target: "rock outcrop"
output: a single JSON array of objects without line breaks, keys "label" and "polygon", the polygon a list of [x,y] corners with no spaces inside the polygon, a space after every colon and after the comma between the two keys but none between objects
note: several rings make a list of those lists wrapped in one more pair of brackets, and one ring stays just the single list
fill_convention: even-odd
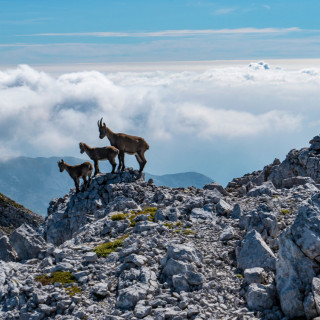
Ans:
[{"label": "rock outcrop", "polygon": [[[279,159],[275,159],[273,163],[267,166],[262,170],[247,174],[243,177],[233,179],[226,188],[228,192],[235,192],[240,195],[244,195],[252,189],[262,185],[266,182],[271,182],[275,188],[290,188],[294,186],[309,184],[320,184],[320,151],[319,147],[320,143],[320,135],[313,138],[310,142],[310,148],[303,148],[299,150],[293,149],[287,154],[286,159],[281,163]],[[267,192],[266,194],[272,195],[272,186]]]},{"label": "rock outcrop", "polygon": [[26,223],[34,228],[38,228],[44,219],[39,215],[27,209],[21,205],[17,203],[8,197],[0,193],[0,233],[8,235],[12,232],[23,224]]},{"label": "rock outcrop", "polygon": [[300,318],[312,319],[320,316],[320,201],[318,163],[320,137],[312,140],[310,149],[292,150],[283,162],[277,160],[262,170],[233,180],[226,190],[217,183],[208,184],[203,189],[158,187],[137,172],[129,169],[121,173],[97,175],[88,190],[77,194],[72,190],[62,198],[51,201],[46,221],[39,227],[22,223],[10,236],[0,235],[0,319],[147,319],[262,319],[275,320]]}]

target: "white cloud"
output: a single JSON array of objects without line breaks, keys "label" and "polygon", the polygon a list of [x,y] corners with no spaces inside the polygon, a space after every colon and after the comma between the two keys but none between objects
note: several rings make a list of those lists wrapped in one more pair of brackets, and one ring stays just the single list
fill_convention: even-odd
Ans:
[{"label": "white cloud", "polygon": [[[216,149],[227,148],[229,144],[239,144],[245,149],[245,144],[252,140],[264,141],[266,137],[273,138],[292,136],[292,140],[306,131],[314,130],[315,119],[320,118],[319,101],[320,70],[316,68],[293,70],[275,67],[261,62],[243,66],[217,67],[201,71],[182,71],[178,72],[162,71],[126,72],[103,73],[96,71],[73,72],[54,77],[47,73],[37,71],[26,65],[0,72],[0,150],[2,159],[17,155],[37,156],[64,155],[80,156],[78,142],[84,141],[93,146],[109,145],[109,141],[98,139],[97,120],[103,117],[107,125],[116,132],[122,132],[145,137],[151,147],[148,155],[149,171],[155,172],[157,167],[172,168],[161,172],[200,170],[191,166],[193,150],[207,150],[208,142],[216,158]],[[216,177],[216,173],[210,173],[211,177]]]},{"label": "white cloud", "polygon": [[217,15],[222,15],[229,14],[235,11],[235,8],[220,8],[222,9],[218,9],[214,11],[214,14]]},{"label": "white cloud", "polygon": [[[25,35],[23,36],[43,36],[50,37],[54,36],[73,37],[177,37],[194,36],[201,35],[224,34],[259,34],[280,33],[297,32],[302,30],[296,27],[286,28],[248,28],[224,29],[217,29],[183,30],[166,30],[151,32],[92,32],[70,33],[44,33]],[[221,9],[218,14],[225,14],[230,12],[235,9]]]}]

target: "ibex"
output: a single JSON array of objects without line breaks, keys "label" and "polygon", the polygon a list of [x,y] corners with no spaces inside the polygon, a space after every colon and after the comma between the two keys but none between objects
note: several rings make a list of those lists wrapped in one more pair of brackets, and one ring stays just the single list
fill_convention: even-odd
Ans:
[{"label": "ibex", "polygon": [[109,161],[112,166],[112,173],[115,173],[116,164],[115,157],[119,154],[119,150],[113,146],[105,147],[92,148],[85,143],[80,141],[79,145],[80,149],[80,153],[83,154],[85,151],[87,155],[88,155],[90,159],[94,161],[94,166],[95,170],[94,175],[95,177],[99,172],[100,174],[99,165],[99,160],[109,160]]},{"label": "ibex", "polygon": [[81,177],[84,181],[83,188],[82,192],[83,191],[90,185],[92,176],[93,169],[93,165],[89,162],[85,162],[79,165],[76,165],[72,166],[66,163],[65,163],[63,159],[60,160],[62,161],[58,161],[58,165],[61,173],[65,170],[69,173],[70,176],[74,181],[76,189],[76,193],[80,192],[79,184],[80,180]]},{"label": "ibex", "polygon": [[106,135],[109,140],[111,145],[115,147],[120,151],[118,156],[119,160],[119,165],[118,169],[123,171],[125,167],[124,158],[124,153],[130,154],[134,154],[139,164],[140,168],[139,172],[142,172],[147,162],[144,155],[145,151],[149,149],[149,145],[143,138],[129,135],[122,133],[114,133],[107,127],[105,123],[102,124],[102,118],[98,123],[99,131],[100,135],[99,136],[102,140]]}]

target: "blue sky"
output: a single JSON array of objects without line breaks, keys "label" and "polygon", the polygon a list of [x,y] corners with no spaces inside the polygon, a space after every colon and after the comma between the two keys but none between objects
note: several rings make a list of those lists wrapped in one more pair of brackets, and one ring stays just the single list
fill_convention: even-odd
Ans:
[{"label": "blue sky", "polygon": [[[111,130],[144,137],[151,146],[146,156],[148,161],[146,171],[156,174],[196,171],[207,175],[223,184],[248,172],[262,168],[277,157],[282,160],[290,149],[308,146],[308,141],[320,131],[320,36],[320,1],[174,1],[80,1],[0,1],[0,160],[18,156],[80,156],[78,144],[81,140],[92,146],[108,145],[108,141],[98,139],[97,119],[103,117]],[[138,166],[133,156],[126,156],[127,163],[132,166]]]},{"label": "blue sky", "polygon": [[75,63],[163,61],[206,60],[225,59],[318,58],[320,50],[320,31],[318,15],[320,11],[319,1],[201,1],[172,0],[168,1],[82,1],[57,1],[0,1],[1,8],[0,15],[0,59],[3,64]]}]

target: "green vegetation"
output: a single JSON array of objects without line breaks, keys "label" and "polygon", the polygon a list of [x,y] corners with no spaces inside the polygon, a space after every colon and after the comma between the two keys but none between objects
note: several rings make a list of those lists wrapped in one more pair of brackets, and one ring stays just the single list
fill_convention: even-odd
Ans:
[{"label": "green vegetation", "polygon": [[130,221],[130,226],[133,227],[134,227],[136,223],[137,222],[133,220],[137,217],[137,216],[142,214],[147,215],[148,215],[148,219],[150,222],[154,222],[155,214],[157,210],[157,208],[155,207],[147,207],[143,209],[143,210],[135,212],[136,211],[131,211],[131,213],[129,217],[128,217]]},{"label": "green vegetation", "polygon": [[290,210],[288,209],[282,209],[281,212],[283,215],[289,214],[290,212]]},{"label": "green vegetation", "polygon": [[167,228],[172,229],[174,227],[173,223],[164,223],[164,226],[169,227]]},{"label": "green vegetation", "polygon": [[[50,276],[45,274],[35,277],[35,280],[41,283],[43,286],[48,285],[52,285],[55,283],[61,283],[61,287],[63,285],[69,285],[77,282],[73,275],[71,271],[58,271],[57,272],[53,272]],[[70,296],[72,297],[76,294],[82,294],[82,290],[76,285],[72,285],[74,286],[66,287],[65,289],[66,293]]]},{"label": "green vegetation", "polygon": [[115,252],[115,251],[117,248],[122,246],[124,241],[129,235],[125,235],[120,238],[113,241],[101,244],[94,248],[93,250],[98,256],[99,257],[107,257],[110,253]]},{"label": "green vegetation", "polygon": [[185,235],[191,235],[195,234],[195,231],[190,229],[185,229],[181,232]]},{"label": "green vegetation", "polygon": [[39,282],[43,285],[50,285],[56,283],[61,283],[62,285],[76,282],[76,280],[73,276],[71,271],[64,271],[66,272],[60,271],[55,272],[51,273],[51,276],[46,275],[42,275],[35,277],[35,280]]},{"label": "green vegetation", "polygon": [[71,287],[65,288],[65,290],[69,296],[73,297],[73,296],[77,294],[81,294],[82,292],[82,290],[76,285]]},{"label": "green vegetation", "polygon": [[0,226],[0,230],[4,231],[7,235],[9,235],[14,231],[14,227],[12,225],[9,227]]},{"label": "green vegetation", "polygon": [[127,216],[127,214],[119,213],[120,214],[115,214],[111,216],[111,220],[114,221],[125,220]]},{"label": "green vegetation", "polygon": [[9,204],[17,208],[24,209],[26,209],[23,206],[17,203],[8,197],[4,195],[1,192],[0,194],[0,204],[4,206],[4,207],[8,207]]},{"label": "green vegetation", "polygon": [[176,222],[175,226],[176,224],[176,227],[182,227],[182,225],[183,225],[181,221],[177,221],[179,222]]},{"label": "green vegetation", "polygon": [[236,277],[239,278],[243,278],[243,275],[240,274],[236,274]]}]

